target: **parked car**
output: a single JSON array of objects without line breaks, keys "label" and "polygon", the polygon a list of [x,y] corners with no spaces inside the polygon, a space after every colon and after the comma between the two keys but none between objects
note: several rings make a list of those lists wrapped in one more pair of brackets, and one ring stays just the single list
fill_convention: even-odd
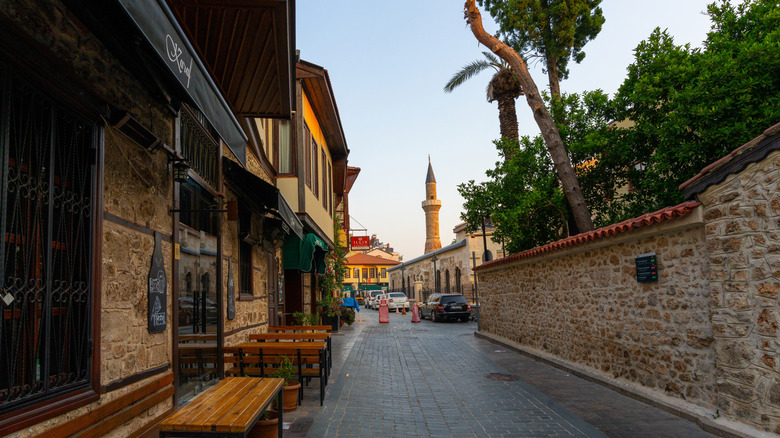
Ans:
[{"label": "parked car", "polygon": [[471,308],[464,296],[459,294],[431,294],[428,298],[420,307],[420,315],[421,319],[428,317],[434,322],[436,322],[447,319],[459,319],[464,322],[468,321],[471,315]]},{"label": "parked car", "polygon": [[373,309],[378,310],[381,304],[382,300],[387,300],[387,296],[385,293],[381,293],[377,295],[376,294],[373,304],[374,304]]},{"label": "parked car", "polygon": [[400,292],[391,292],[387,294],[387,298],[389,310],[399,309],[404,308],[408,310],[409,308],[409,301],[407,297],[404,293]]},{"label": "parked car", "polygon": [[378,308],[378,303],[375,302],[378,295],[382,294],[382,291],[378,290],[374,291],[370,291],[368,294],[365,305],[367,308],[374,309]]}]

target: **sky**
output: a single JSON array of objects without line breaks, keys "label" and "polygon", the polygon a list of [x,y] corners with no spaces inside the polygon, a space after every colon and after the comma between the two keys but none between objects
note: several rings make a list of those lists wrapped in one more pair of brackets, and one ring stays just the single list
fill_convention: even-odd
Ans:
[{"label": "sky", "polygon": [[[466,24],[463,15],[463,0],[397,0],[390,2],[358,0],[296,0],[296,45],[304,59],[328,70],[350,154],[348,164],[362,169],[349,195],[351,226],[355,235],[376,235],[379,240],[388,244],[407,261],[424,254],[425,218],[421,205],[425,198],[425,182],[429,156],[436,177],[438,197],[442,203],[439,220],[442,246],[455,242],[452,228],[461,223],[462,201],[456,186],[470,180],[485,181],[485,171],[494,167],[499,158],[493,141],[500,137],[497,104],[486,102],[485,89],[493,70],[485,71],[449,94],[443,93],[443,87],[453,74],[472,61],[483,57],[484,46],[479,44]],[[633,49],[657,27],[668,30],[678,44],[690,43],[694,47],[700,46],[711,26],[705,8],[713,0],[604,0],[601,5],[606,20],[600,34],[585,46],[586,57],[581,64],[570,62],[570,79],[561,82],[561,91],[569,93],[599,89],[613,95],[625,78],[627,66],[633,62]],[[533,136],[540,133],[522,96],[516,103],[520,134]],[[546,76],[537,62],[528,66],[540,90],[547,88]],[[486,31],[494,34],[498,27],[483,9],[483,20]]]}]

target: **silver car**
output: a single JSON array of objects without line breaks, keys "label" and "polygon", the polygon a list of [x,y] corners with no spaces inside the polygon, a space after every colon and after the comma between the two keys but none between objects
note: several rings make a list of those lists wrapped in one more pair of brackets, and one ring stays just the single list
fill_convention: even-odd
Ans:
[{"label": "silver car", "polygon": [[391,310],[404,308],[408,310],[410,305],[407,297],[404,293],[400,292],[389,292],[386,297],[389,309]]}]

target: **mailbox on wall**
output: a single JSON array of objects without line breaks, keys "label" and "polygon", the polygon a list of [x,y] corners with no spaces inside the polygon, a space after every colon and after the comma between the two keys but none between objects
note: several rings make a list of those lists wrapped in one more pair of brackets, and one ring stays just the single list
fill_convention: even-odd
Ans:
[{"label": "mailbox on wall", "polygon": [[658,280],[657,258],[655,253],[649,253],[636,256],[635,258],[637,282],[641,283],[650,282],[657,282]]}]

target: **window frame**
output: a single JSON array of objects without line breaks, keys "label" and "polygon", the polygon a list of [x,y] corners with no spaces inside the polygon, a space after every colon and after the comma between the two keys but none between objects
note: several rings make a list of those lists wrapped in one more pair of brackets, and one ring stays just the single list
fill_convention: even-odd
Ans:
[{"label": "window frame", "polygon": [[[46,395],[15,406],[0,415],[0,435],[8,434],[72,411],[95,401],[100,398],[101,336],[101,297],[102,259],[102,240],[98,237],[103,235],[103,205],[105,133],[100,117],[103,113],[102,102],[95,98],[96,94],[69,79],[68,75],[51,76],[43,72],[62,68],[53,58],[35,49],[28,40],[0,23],[0,31],[9,31],[9,43],[38,61],[37,65],[50,67],[33,70],[28,70],[13,62],[4,49],[0,49],[0,105],[5,106],[10,98],[6,92],[9,88],[8,81],[14,76],[23,78],[25,82],[36,88],[37,92],[51,100],[52,105],[95,125],[93,143],[95,147],[94,162],[90,168],[92,181],[90,190],[92,214],[86,227],[90,235],[90,242],[87,248],[90,289],[89,304],[86,308],[89,320],[87,332],[90,337],[86,360],[89,365],[87,381],[74,388],[58,393]],[[6,147],[0,147],[0,159],[7,163]],[[0,141],[6,142],[5,127],[0,127]],[[4,166],[0,166],[0,181],[5,181]],[[0,194],[0,201],[4,204],[6,196],[5,187]]]}]

